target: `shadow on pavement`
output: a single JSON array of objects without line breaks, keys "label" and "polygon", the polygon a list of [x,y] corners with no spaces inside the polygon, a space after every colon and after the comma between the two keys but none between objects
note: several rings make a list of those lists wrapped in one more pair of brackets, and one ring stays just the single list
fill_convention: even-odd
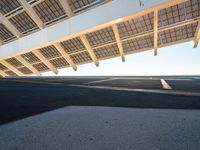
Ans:
[{"label": "shadow on pavement", "polygon": [[200,109],[200,97],[170,95],[160,94],[143,93],[120,91],[105,90],[95,89],[88,89],[84,88],[68,87],[65,85],[59,85],[51,84],[47,85],[39,84],[24,83],[6,82],[0,82],[0,124],[4,124],[41,113],[67,106],[100,106],[123,107],[145,108],[182,109]]}]

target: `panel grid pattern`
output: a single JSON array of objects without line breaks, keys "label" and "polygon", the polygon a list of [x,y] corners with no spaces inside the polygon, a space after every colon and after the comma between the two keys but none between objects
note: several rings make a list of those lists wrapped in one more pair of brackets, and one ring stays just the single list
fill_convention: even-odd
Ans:
[{"label": "panel grid pattern", "polygon": [[152,35],[150,35],[143,37],[138,38],[126,41],[123,42],[122,45],[123,43],[124,52],[126,53],[133,52],[137,50],[148,48],[152,48],[153,46],[154,41],[153,37],[153,33]]},{"label": "panel grid pattern", "polygon": [[65,12],[63,8],[58,0],[46,0],[42,2],[33,7],[35,11],[43,22],[44,23],[51,22],[49,21],[55,20],[55,19],[65,15],[66,16]]},{"label": "panel grid pattern", "polygon": [[19,7],[20,7],[20,5],[18,1],[16,0],[0,0],[0,12],[4,15],[12,11],[13,10],[14,10]]},{"label": "panel grid pattern", "polygon": [[[6,17],[7,17],[10,22],[15,26],[18,31],[24,35],[26,35],[39,30],[39,28],[37,25],[24,9],[18,1],[19,0],[0,0],[0,13],[1,13]],[[67,14],[66,14],[64,9],[59,0],[40,0],[42,1],[36,0],[26,0],[32,7],[33,9],[44,24],[45,24],[47,28],[48,26],[53,24],[54,23],[65,19],[68,18]],[[76,13],[83,11],[91,7],[94,7],[101,3],[105,3],[105,0],[65,0],[70,2],[69,3],[69,4],[72,9]],[[4,42],[2,43],[10,41],[17,38],[10,33],[10,32],[6,30],[7,31],[1,29],[0,33],[2,33],[0,39],[0,40]]]},{"label": "panel grid pattern", "polygon": [[45,58],[50,59],[52,58],[61,56],[61,55],[57,49],[53,46],[50,46],[40,49],[39,50]]},{"label": "panel grid pattern", "polygon": [[63,68],[69,66],[69,63],[62,57],[60,58],[58,58],[50,60],[50,62],[54,67],[58,69]]},{"label": "panel grid pattern", "polygon": [[31,64],[35,63],[40,62],[40,60],[34,53],[30,52],[28,53],[24,53],[26,54],[21,55],[24,59],[26,61]]},{"label": "panel grid pattern", "polygon": [[195,17],[200,17],[200,1],[198,0],[189,0],[189,1],[167,8],[163,9],[159,11],[159,27],[161,27],[169,25],[183,21],[190,19],[197,18]]},{"label": "panel grid pattern", "polygon": [[6,42],[7,40],[11,40],[15,38],[16,38],[4,25],[0,23],[0,38],[1,40]]},{"label": "panel grid pattern", "polygon": [[12,65],[12,66],[17,67],[23,66],[24,65],[15,58],[13,56],[12,58],[6,59],[6,63],[7,62]]},{"label": "panel grid pattern", "polygon": [[44,72],[45,71],[49,71],[49,69],[45,64],[41,62],[42,63],[33,64],[33,67],[39,71]]},{"label": "panel grid pattern", "polygon": [[17,76],[17,74],[10,70],[8,71],[5,72],[5,73],[10,76]]},{"label": "panel grid pattern", "polygon": [[88,52],[86,51],[87,52],[82,52],[75,54],[70,55],[70,56],[74,63],[78,64],[81,63],[92,61],[92,60]]},{"label": "panel grid pattern", "polygon": [[121,39],[122,38],[133,36],[133,35],[146,32],[152,30],[153,30],[154,21],[153,17],[153,13],[150,13],[143,16],[139,17],[137,17],[137,18],[126,21],[119,24],[118,23],[118,28]]},{"label": "panel grid pattern", "polygon": [[191,24],[187,25],[177,28],[164,31],[159,33],[160,37],[159,35],[159,40],[158,44],[160,45],[169,43],[177,41],[186,39],[194,37],[197,26],[197,23],[193,23],[195,24]]},{"label": "panel grid pattern", "polygon": [[21,12],[23,13],[20,13],[13,17],[9,19],[14,26],[22,33],[26,33],[30,31],[38,29],[38,26],[36,24],[30,17],[26,12]]},{"label": "panel grid pattern", "polygon": [[95,2],[96,1],[98,0],[68,0],[68,2],[72,11],[76,11],[74,10],[80,9],[84,7],[89,5],[90,4]]},{"label": "panel grid pattern", "polygon": [[0,63],[0,70],[2,70],[3,71],[9,69],[7,67]]},{"label": "panel grid pattern", "polygon": [[60,43],[63,48],[65,51],[65,52],[69,54],[72,53],[84,50],[86,49],[83,44],[80,38],[78,37],[76,38],[74,38]]},{"label": "panel grid pattern", "polygon": [[33,72],[26,67],[25,67],[18,68],[19,71],[26,75],[29,75],[33,73]]},{"label": "panel grid pattern", "polygon": [[111,27],[107,27],[109,28],[105,28],[88,34],[86,34],[86,36],[90,45],[93,47],[107,43],[115,41],[115,37],[113,31]]},{"label": "panel grid pattern", "polygon": [[119,50],[117,44],[113,44],[103,47],[95,49],[94,48],[94,52],[97,58],[99,59],[107,57],[119,55]]},{"label": "panel grid pattern", "polygon": [[[169,27],[166,26],[170,25],[170,29],[158,33],[158,46],[162,46],[170,45],[194,38],[198,23],[193,23],[196,19],[196,22],[199,18],[200,13],[200,9],[199,0],[188,0],[188,2],[184,3],[164,9],[159,11],[159,26],[162,30]],[[148,14],[136,17],[136,18],[116,24],[118,28],[123,48],[125,54],[130,54],[135,52],[139,52],[143,50],[153,49],[154,45],[153,24],[154,26],[153,12]],[[113,57],[120,56],[119,50],[116,41],[111,25],[106,28],[89,33],[85,34],[88,41],[93,50],[96,57],[100,60]],[[91,57],[80,38],[81,37],[74,37],[76,38],[69,39],[60,43],[66,53],[68,53],[73,62],[78,65],[86,63],[93,62]],[[54,67],[58,69],[63,68],[70,66],[68,62],[63,58],[58,50],[52,45],[38,49],[42,55],[49,60],[49,61]],[[21,55],[28,63],[32,64],[34,68],[40,72],[43,72],[51,70],[32,52],[28,52],[22,55]],[[5,60],[18,69],[18,70],[27,75],[32,74],[31,70],[25,67],[17,61],[13,57]],[[8,31],[6,31],[0,27],[0,38],[7,39],[14,35],[6,35]],[[9,70],[5,66],[0,63],[0,70],[6,72],[12,76],[16,74]],[[191,22],[191,24],[179,26],[182,24],[181,21]],[[53,2],[52,0],[44,0],[44,3],[48,3]],[[47,14],[57,12],[48,12],[47,10]],[[40,6],[43,7],[50,7],[50,5],[46,6]],[[171,25],[174,25],[174,28],[172,29]],[[174,24],[178,23],[178,27]],[[76,2],[79,0],[73,0]],[[78,2],[85,1],[81,0]],[[50,9],[55,9],[53,8],[47,8]],[[60,16],[59,12],[57,15]],[[50,20],[46,20],[47,22]]]}]

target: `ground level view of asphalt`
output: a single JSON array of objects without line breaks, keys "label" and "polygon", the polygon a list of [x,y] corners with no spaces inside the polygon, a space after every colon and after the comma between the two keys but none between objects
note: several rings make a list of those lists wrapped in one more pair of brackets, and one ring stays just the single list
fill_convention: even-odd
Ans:
[{"label": "ground level view of asphalt", "polygon": [[32,77],[22,78],[8,78],[0,80],[0,149],[9,150],[18,149],[22,150],[63,149],[77,150],[90,149],[96,150],[105,149],[116,150],[121,149],[125,150],[140,149],[161,149],[165,150],[172,149],[178,150],[199,149],[200,141],[200,76],[170,76],[160,77],[156,77],[48,77],[44,77],[36,78]]}]

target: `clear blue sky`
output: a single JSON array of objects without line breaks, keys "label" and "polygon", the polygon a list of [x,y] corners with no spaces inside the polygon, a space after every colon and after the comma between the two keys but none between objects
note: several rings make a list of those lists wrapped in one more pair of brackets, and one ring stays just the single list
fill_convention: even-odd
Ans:
[{"label": "clear blue sky", "polygon": [[[120,57],[108,60],[100,61],[100,66],[98,67],[95,66],[94,63],[87,64],[78,66],[78,70],[76,72],[71,68],[67,68],[59,70],[58,76],[90,76],[113,75],[200,75],[200,46],[193,50],[193,42],[187,42],[187,43],[175,45],[168,47],[158,49],[158,56],[154,57],[153,50],[134,54],[128,55],[126,57],[126,61],[122,62]],[[55,76],[55,74],[50,72],[42,74],[45,76]]]}]

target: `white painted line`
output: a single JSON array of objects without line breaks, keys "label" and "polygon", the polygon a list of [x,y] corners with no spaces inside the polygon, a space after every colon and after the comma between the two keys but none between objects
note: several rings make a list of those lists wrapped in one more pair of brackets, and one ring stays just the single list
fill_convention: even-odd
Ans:
[{"label": "white painted line", "polygon": [[136,77],[119,77],[116,79],[127,80],[161,80],[157,78],[152,78],[146,77],[148,78]]},{"label": "white painted line", "polygon": [[194,79],[196,79],[200,80],[200,77],[194,77]]},{"label": "white painted line", "polygon": [[135,89],[125,88],[117,87],[101,86],[97,86],[81,85],[72,84],[67,86],[76,87],[83,88],[98,89],[102,89],[111,90],[122,91],[137,92],[147,93],[162,94],[180,95],[181,96],[200,96],[200,93],[195,92],[179,91],[175,91],[169,90],[171,91],[164,90],[148,89]]},{"label": "white painted line", "polygon": [[110,81],[118,79],[119,78],[111,78],[109,79],[99,80],[85,83],[83,84],[89,84],[98,83],[107,82],[105,81]]},{"label": "white painted line", "polygon": [[170,85],[163,79],[160,80],[163,87],[163,89],[171,90],[172,89]]},{"label": "white painted line", "polygon": [[184,79],[178,78],[180,79],[176,79],[170,78],[172,79],[168,78],[165,78],[165,80],[174,81],[192,81],[192,79]]}]

